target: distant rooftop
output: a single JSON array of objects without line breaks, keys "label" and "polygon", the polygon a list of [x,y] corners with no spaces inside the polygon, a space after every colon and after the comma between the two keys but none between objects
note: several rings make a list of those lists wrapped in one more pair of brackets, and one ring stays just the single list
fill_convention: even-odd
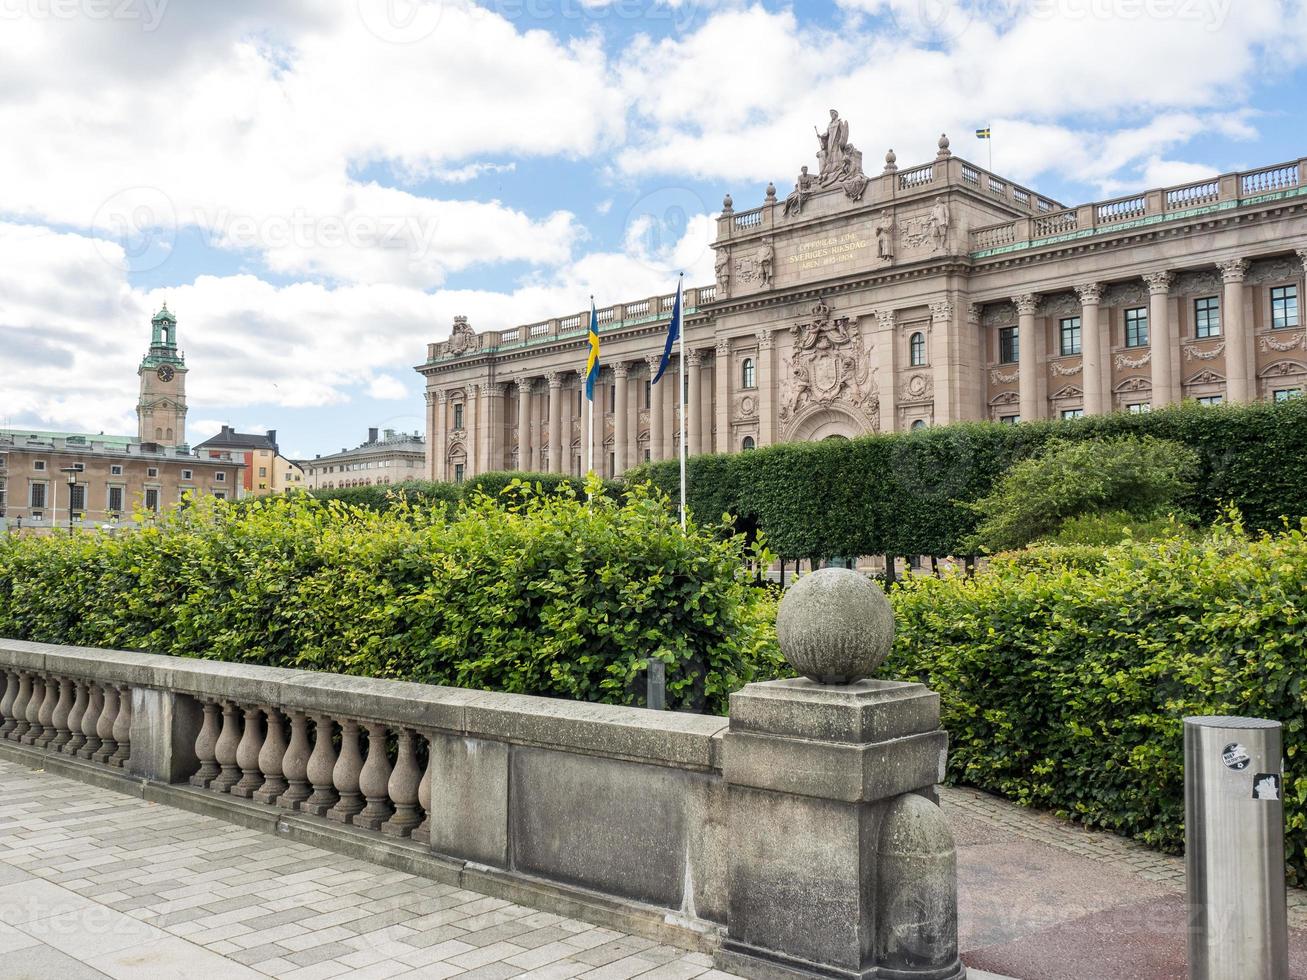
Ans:
[{"label": "distant rooftop", "polygon": [[197,445],[197,449],[213,450],[214,449],[266,450],[278,453],[277,430],[268,430],[263,434],[243,433],[235,431],[231,426],[223,425],[219,433]]},{"label": "distant rooftop", "polygon": [[313,459],[300,461],[302,465],[326,461],[408,453],[425,456],[425,439],[421,433],[409,433],[388,429],[369,428],[368,440],[353,449],[343,448],[337,453],[317,456]]},{"label": "distant rooftop", "polygon": [[145,456],[159,458],[174,458],[213,463],[233,461],[229,453],[213,458],[197,456],[188,445],[168,446],[150,442],[142,442],[135,437],[99,434],[56,432],[20,429],[0,429],[0,450],[46,451],[84,455],[125,456]]}]

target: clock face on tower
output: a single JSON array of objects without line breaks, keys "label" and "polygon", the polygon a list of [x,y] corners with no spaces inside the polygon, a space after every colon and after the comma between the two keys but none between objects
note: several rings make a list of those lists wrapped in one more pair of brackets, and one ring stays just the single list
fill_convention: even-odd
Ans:
[{"label": "clock face on tower", "polygon": [[168,365],[163,365],[158,368],[156,373],[159,379],[164,382],[170,382],[174,376],[174,369]]}]

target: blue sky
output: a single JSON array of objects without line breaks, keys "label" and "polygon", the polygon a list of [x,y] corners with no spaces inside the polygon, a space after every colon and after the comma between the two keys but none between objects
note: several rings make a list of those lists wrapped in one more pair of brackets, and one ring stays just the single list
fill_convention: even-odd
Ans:
[{"label": "blue sky", "polygon": [[148,340],[150,315],[165,298],[177,313],[190,369],[190,436],[196,442],[225,422],[246,430],[278,429],[285,452],[306,456],[359,443],[369,427],[421,428],[421,383],[411,368],[460,313],[484,330],[581,310],[592,291],[601,304],[671,290],[678,268],[693,282],[711,281],[710,222],[727,190],[741,208],[760,202],[769,178],[785,193],[814,150],[811,126],[839,107],[873,173],[891,145],[904,166],[931,159],[940,131],[949,132],[955,153],[986,164],[974,128],[993,125],[994,169],[1069,204],[1291,159],[1307,152],[1307,15],[1302,0],[866,0],[796,4],[678,0],[366,0],[199,3],[181,0],[13,0],[0,9],[0,425],[134,432],[135,366]]}]

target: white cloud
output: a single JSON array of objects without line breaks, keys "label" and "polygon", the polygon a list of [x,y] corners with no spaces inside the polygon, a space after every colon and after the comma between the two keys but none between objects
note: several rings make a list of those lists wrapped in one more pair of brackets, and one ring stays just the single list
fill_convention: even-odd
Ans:
[{"label": "white cloud", "polygon": [[396,400],[408,397],[409,391],[401,381],[392,375],[382,374],[373,378],[368,387],[368,394],[374,398],[384,400]]}]

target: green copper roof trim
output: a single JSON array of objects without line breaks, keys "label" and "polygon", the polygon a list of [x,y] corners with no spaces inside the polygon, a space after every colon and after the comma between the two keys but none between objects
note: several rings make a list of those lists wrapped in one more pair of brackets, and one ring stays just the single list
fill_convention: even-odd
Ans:
[{"label": "green copper roof trim", "polygon": [[171,365],[179,371],[187,371],[183,357],[176,353],[160,354],[151,353],[144,357],[138,369],[151,368],[156,368],[165,364]]},{"label": "green copper roof trim", "polygon": [[1065,234],[1026,241],[970,253],[972,259],[986,258],[1109,233],[1226,211],[1245,206],[1257,205],[1307,195],[1307,186],[1293,189],[1193,208],[1152,215],[1140,219],[1081,230]]}]

